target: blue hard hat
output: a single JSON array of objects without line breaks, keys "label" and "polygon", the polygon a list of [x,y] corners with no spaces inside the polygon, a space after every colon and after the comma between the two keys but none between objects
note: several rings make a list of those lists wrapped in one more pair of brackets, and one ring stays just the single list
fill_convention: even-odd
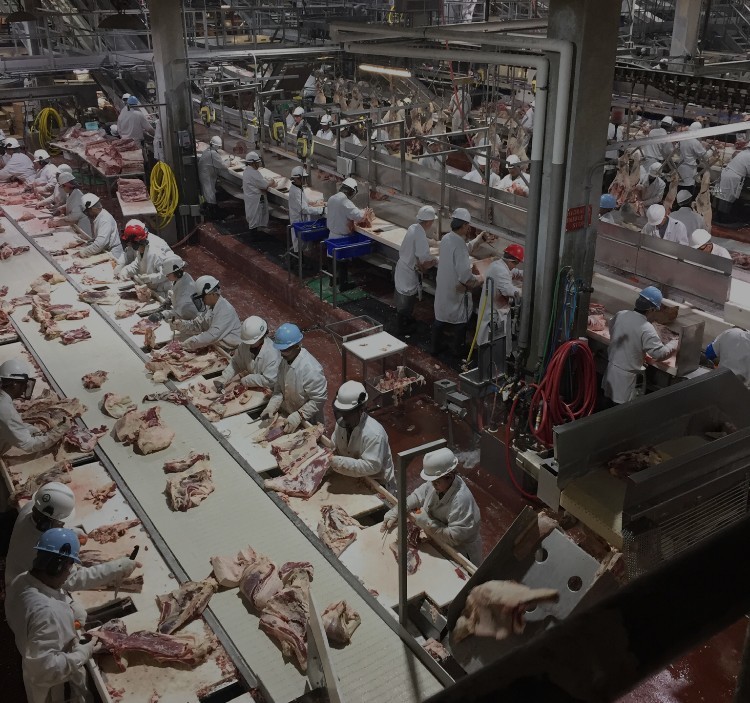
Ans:
[{"label": "blue hard hat", "polygon": [[132,95],[127,98],[127,104],[131,106],[134,106],[139,104],[139,99],[135,96]]},{"label": "blue hard hat", "polygon": [[277,330],[273,340],[273,344],[276,349],[283,350],[300,343],[303,338],[303,334],[297,325],[293,323],[283,323]]},{"label": "blue hard hat", "polygon": [[67,528],[51,528],[42,534],[35,548],[37,552],[44,552],[63,557],[69,558],[79,564],[81,563],[79,556],[80,546],[77,534],[72,530]]},{"label": "blue hard hat", "polygon": [[614,196],[608,193],[601,195],[599,205],[600,209],[615,209],[617,206],[616,200]]},{"label": "blue hard hat", "polygon": [[647,301],[656,308],[660,308],[662,306],[663,296],[660,290],[654,286],[648,286],[640,292],[639,296]]}]

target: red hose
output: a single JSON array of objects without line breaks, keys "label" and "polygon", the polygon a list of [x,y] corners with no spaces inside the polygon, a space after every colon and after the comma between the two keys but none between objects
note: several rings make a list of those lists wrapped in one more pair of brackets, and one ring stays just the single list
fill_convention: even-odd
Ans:
[{"label": "red hose", "polygon": [[[551,447],[553,442],[553,427],[570,421],[588,416],[595,411],[597,396],[596,369],[592,352],[586,343],[578,339],[565,342],[557,349],[548,366],[544,378],[536,388],[529,409],[529,424],[534,437],[547,447]],[[572,362],[570,370],[575,379],[575,394],[567,403],[561,393],[561,384],[569,379],[567,374],[569,362]]]}]

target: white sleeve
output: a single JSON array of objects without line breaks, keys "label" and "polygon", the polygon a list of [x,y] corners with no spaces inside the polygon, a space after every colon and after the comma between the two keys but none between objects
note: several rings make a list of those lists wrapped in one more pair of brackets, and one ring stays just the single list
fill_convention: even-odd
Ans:
[{"label": "white sleeve", "polygon": [[84,662],[80,662],[80,656],[74,652],[65,652],[60,650],[58,642],[59,637],[54,619],[48,609],[29,611],[26,627],[26,647],[23,655],[25,673],[32,678],[34,682],[51,688],[62,684],[71,679]]}]

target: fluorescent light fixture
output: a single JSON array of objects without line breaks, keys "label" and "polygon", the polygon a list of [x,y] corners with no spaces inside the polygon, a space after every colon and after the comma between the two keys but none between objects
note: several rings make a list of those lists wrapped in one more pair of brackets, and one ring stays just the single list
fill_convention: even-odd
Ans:
[{"label": "fluorescent light fixture", "polygon": [[405,69],[388,67],[369,64],[359,64],[359,70],[372,73],[394,77],[409,78],[413,77],[411,71]]}]

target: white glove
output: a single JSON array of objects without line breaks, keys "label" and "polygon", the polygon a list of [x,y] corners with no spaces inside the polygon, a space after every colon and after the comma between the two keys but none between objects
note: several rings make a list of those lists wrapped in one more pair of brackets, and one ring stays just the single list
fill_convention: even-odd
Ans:
[{"label": "white glove", "polygon": [[272,398],[261,413],[260,418],[271,417],[276,415],[281,405],[282,399],[281,395],[275,399]]},{"label": "white glove", "polygon": [[216,378],[213,382],[217,392],[221,393],[224,389],[224,384],[221,380],[217,379]]},{"label": "white glove", "polygon": [[424,510],[420,512],[412,514],[413,520],[416,525],[423,529],[426,529],[432,527],[433,522],[431,518],[427,515]]},{"label": "white glove", "polygon": [[180,319],[175,317],[174,319],[170,320],[169,325],[171,330],[176,331],[181,331],[184,327],[184,321]]},{"label": "white glove", "polygon": [[119,581],[130,576],[139,566],[139,562],[132,560],[128,557],[123,557],[114,561],[113,565],[116,571],[116,576]]},{"label": "white glove", "polygon": [[176,313],[172,310],[165,310],[160,313],[165,321],[170,322],[176,318]]},{"label": "white glove", "polygon": [[284,428],[284,433],[288,434],[292,433],[296,431],[300,425],[302,421],[302,416],[297,412],[293,412],[286,418],[286,422]]},{"label": "white glove", "polygon": [[337,470],[342,469],[344,465],[343,458],[339,456],[333,456],[330,460],[330,468],[333,470]]},{"label": "white glove", "polygon": [[96,645],[96,640],[92,639],[85,643],[76,643],[73,648],[72,653],[76,660],[79,666],[83,666],[89,660],[90,660],[94,652]]},{"label": "white glove", "polygon": [[132,276],[132,280],[135,284],[142,285],[145,283],[143,276],[138,274],[136,274]]},{"label": "white glove", "polygon": [[383,522],[381,525],[381,532],[389,532],[396,525],[397,519],[396,515],[390,516],[387,514],[384,518]]},{"label": "white glove", "polygon": [[48,436],[56,441],[57,441],[63,438],[65,434],[69,431],[70,427],[70,423],[66,421],[61,424],[53,428],[48,432]]}]

